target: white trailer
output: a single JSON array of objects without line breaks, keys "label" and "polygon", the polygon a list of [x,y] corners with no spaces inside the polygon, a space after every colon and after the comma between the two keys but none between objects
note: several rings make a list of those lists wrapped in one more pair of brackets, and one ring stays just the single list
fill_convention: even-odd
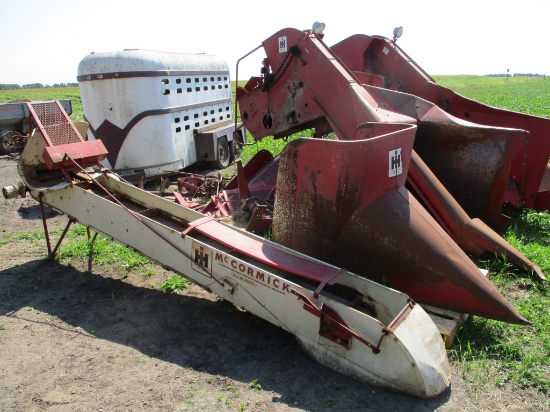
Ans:
[{"label": "white trailer", "polygon": [[201,160],[211,161],[216,168],[226,168],[232,159],[235,145],[235,128],[231,99],[231,88],[228,65],[222,58],[210,55],[174,53],[135,49],[113,52],[91,53],[79,63],[78,76],[85,120],[89,123],[88,139],[100,139],[110,153],[103,162],[105,166],[116,171],[127,180],[135,180],[164,174],[168,171],[179,170]]}]

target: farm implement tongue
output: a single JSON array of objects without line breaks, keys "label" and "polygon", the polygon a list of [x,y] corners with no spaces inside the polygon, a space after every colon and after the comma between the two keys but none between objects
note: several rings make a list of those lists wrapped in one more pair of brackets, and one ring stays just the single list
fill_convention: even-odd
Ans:
[{"label": "farm implement tongue", "polygon": [[[78,222],[121,243],[184,276],[211,292],[295,335],[305,351],[321,363],[341,372],[376,385],[421,397],[432,397],[446,390],[450,385],[451,373],[443,342],[438,330],[428,314],[405,294],[230,226],[221,223],[210,217],[162,198],[122,181],[116,174],[98,167],[97,162],[107,154],[100,141],[85,141],[54,103],[44,115],[31,109],[36,128],[21,156],[18,170],[24,183],[2,191],[6,197],[14,197],[27,191],[40,203],[49,251],[54,255],[70,224]],[[48,205],[67,214],[70,218],[65,231],[51,252],[43,205]]]},{"label": "farm implement tongue", "polygon": [[[334,131],[337,139],[300,139],[289,143],[281,154],[276,185],[273,222],[273,237],[281,244],[340,266],[408,293],[414,299],[436,306],[519,324],[528,323],[505,299],[462,250],[477,254],[488,251],[506,256],[514,263],[545,278],[540,268],[512,247],[479,218],[485,219],[491,226],[504,227],[508,218],[500,213],[504,204],[523,205],[526,185],[518,185],[510,177],[510,164],[524,152],[529,133],[524,130],[480,125],[452,116],[434,103],[416,96],[385,88],[400,83],[399,78],[388,79],[376,73],[374,63],[367,67],[357,62],[367,57],[351,47],[339,46],[337,55],[321,41],[323,37],[313,32],[285,28],[262,43],[266,56],[261,77],[252,77],[244,87],[237,87],[237,97],[243,123],[256,140],[269,136],[282,137],[313,127],[317,138]],[[386,39],[380,55],[396,54],[395,43]],[[364,70],[361,80],[343,64],[344,59]],[[383,61],[387,72],[395,61],[389,58]]]}]

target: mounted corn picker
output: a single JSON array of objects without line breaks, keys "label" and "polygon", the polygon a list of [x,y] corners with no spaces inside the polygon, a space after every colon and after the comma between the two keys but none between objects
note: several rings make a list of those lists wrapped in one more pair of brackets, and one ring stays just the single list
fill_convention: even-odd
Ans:
[{"label": "mounted corn picker", "polygon": [[[14,187],[4,187],[4,197],[16,197],[24,188],[42,206],[47,205],[69,215],[67,228],[52,251],[47,235],[49,252],[54,254],[71,224],[78,222],[139,252],[191,280],[206,289],[295,335],[305,351],[321,363],[342,372],[380,386],[422,397],[436,396],[450,385],[451,373],[443,342],[436,327],[424,310],[404,294],[297,252],[217,221],[213,218],[166,200],[127,183],[108,170],[98,166],[108,154],[101,140],[85,140],[56,102],[27,104],[35,130],[21,155],[18,167],[22,182],[14,192]],[[44,228],[47,234],[47,225],[44,217]]]},{"label": "mounted corn picker", "polygon": [[[272,233],[278,243],[357,273],[407,293],[414,299],[430,305],[514,323],[526,323],[464,252],[480,254],[486,251],[504,255],[513,263],[546,279],[540,268],[516,250],[489,227],[504,228],[509,218],[504,212],[524,206],[547,209],[550,144],[550,120],[491,108],[458,96],[436,84],[391,40],[381,37],[353,36],[330,49],[323,42],[321,32],[284,29],[262,42],[265,53],[261,76],[251,78],[244,87],[236,88],[242,122],[257,141],[269,135],[279,138],[313,127],[317,138],[334,131],[337,139],[298,139],[289,143],[278,158],[265,160],[266,167],[250,172],[249,181],[267,197],[254,194],[255,199],[273,204]],[[249,191],[230,183],[226,190],[206,212],[216,214],[245,201]],[[244,172],[238,182],[248,182]],[[514,122],[513,118],[520,128],[509,128]],[[404,92],[415,92],[425,98]]]},{"label": "mounted corn picker", "polygon": [[[267,136],[284,137],[307,128],[316,128],[315,138],[293,140],[276,159],[264,150],[243,167],[239,165],[238,175],[202,214],[129,185],[113,172],[98,165],[109,155],[101,140],[84,140],[68,119],[57,123],[59,106],[27,104],[35,130],[18,163],[23,184],[3,190],[6,197],[15,196],[26,190],[39,202],[70,215],[69,223],[78,222],[108,236],[183,275],[208,290],[295,335],[306,352],[326,366],[377,385],[422,397],[436,396],[450,386],[450,369],[441,337],[431,319],[415,301],[518,324],[530,323],[512,307],[465,253],[490,251],[506,255],[515,263],[544,277],[542,271],[488,227],[504,227],[503,205],[546,207],[543,181],[550,149],[544,135],[549,123],[540,118],[540,158],[524,149],[530,132],[496,125],[481,125],[455,116],[429,100],[400,90],[410,71],[433,83],[394,43],[381,37],[360,37],[363,45],[348,39],[331,49],[324,44],[317,26],[311,31],[284,29],[262,42],[266,54],[262,74],[236,90],[243,123],[257,140]],[[229,214],[245,203],[260,222],[271,207],[274,243],[217,221],[216,215]],[[527,162],[520,165],[520,176],[515,170],[518,153],[531,154],[535,172]],[[332,131],[338,139],[320,139]],[[454,101],[447,90],[449,105]]]}]

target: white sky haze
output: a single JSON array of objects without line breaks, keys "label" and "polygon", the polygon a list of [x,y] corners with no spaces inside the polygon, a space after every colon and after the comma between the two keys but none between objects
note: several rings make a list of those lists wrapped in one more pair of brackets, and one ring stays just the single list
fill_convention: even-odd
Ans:
[{"label": "white sky haze", "polygon": [[[311,1],[285,0],[265,2],[244,0],[228,2],[218,0],[197,2],[165,0],[161,1],[97,0],[93,1],[65,0],[0,0],[0,83],[26,84],[31,83],[47,84],[76,82],[78,63],[90,52],[112,51],[135,48],[175,52],[213,54],[224,58],[229,64],[234,81],[236,61],[280,29],[287,27],[308,29],[315,20],[326,23],[324,42],[330,46],[354,34],[383,35],[391,38],[394,26],[404,26],[404,33],[398,43],[429,75],[448,74],[484,74],[505,72],[550,74],[550,55],[547,44],[550,9],[550,0],[496,1],[471,0],[453,1],[373,1],[369,0]],[[240,81],[259,73],[263,54],[247,58],[239,68]]]}]

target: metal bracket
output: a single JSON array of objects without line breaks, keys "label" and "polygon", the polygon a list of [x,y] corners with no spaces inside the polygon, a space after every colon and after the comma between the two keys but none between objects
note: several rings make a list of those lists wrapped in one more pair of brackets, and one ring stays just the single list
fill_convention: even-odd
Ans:
[{"label": "metal bracket", "polygon": [[351,346],[351,338],[353,337],[371,349],[374,354],[380,353],[380,348],[383,338],[390,332],[384,327],[381,336],[376,346],[360,336],[355,332],[349,329],[341,317],[330,307],[323,303],[320,309],[304,295],[291,288],[291,293],[295,294],[300,299],[304,301],[303,308],[309,312],[320,318],[320,326],[319,335],[344,347],[349,350]]}]

